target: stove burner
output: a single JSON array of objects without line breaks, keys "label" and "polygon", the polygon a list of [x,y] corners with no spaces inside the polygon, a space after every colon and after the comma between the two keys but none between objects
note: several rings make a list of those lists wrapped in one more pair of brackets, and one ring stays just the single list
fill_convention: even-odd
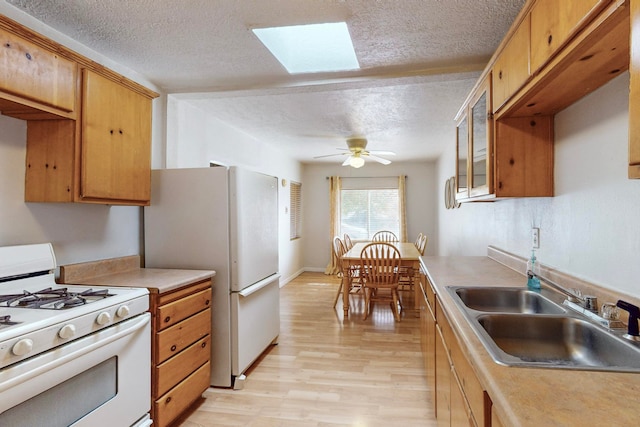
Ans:
[{"label": "stove burner", "polygon": [[23,308],[48,309],[58,310],[71,308],[86,304],[112,296],[113,295],[108,293],[108,289],[98,290],[88,289],[82,292],[69,292],[67,288],[52,289],[51,287],[35,292],[30,292],[25,290],[20,294],[16,294],[0,295],[0,306]]}]

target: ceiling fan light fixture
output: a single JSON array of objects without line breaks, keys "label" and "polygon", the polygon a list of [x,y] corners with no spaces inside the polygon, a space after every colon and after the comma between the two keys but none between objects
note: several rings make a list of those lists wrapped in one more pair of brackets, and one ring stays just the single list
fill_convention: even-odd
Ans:
[{"label": "ceiling fan light fixture", "polygon": [[349,165],[355,168],[359,168],[363,166],[365,164],[365,160],[361,157],[358,155],[356,156],[352,156],[349,162]]}]

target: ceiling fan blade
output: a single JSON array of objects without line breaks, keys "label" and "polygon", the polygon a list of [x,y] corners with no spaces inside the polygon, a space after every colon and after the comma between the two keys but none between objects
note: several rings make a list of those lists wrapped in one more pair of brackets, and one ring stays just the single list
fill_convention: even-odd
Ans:
[{"label": "ceiling fan blade", "polygon": [[389,151],[372,150],[368,152],[371,154],[376,155],[396,156],[395,155],[397,154],[395,152]]},{"label": "ceiling fan blade", "polygon": [[315,159],[330,157],[337,156],[341,156],[349,154],[350,153],[335,153],[337,154],[333,154],[317,156],[313,157]]},{"label": "ceiling fan blade", "polygon": [[373,160],[384,165],[387,165],[391,163],[391,161],[386,159],[369,154],[368,157]]},{"label": "ceiling fan blade", "polygon": [[342,166],[348,166],[350,164],[351,156],[347,157],[345,161],[342,164]]}]

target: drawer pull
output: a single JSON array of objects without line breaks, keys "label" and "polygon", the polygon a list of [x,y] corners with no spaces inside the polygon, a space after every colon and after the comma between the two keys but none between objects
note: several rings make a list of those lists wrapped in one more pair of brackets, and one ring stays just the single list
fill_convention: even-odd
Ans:
[{"label": "drawer pull", "polygon": [[177,347],[176,345],[172,345],[170,349],[172,350],[170,351],[174,351],[178,348]]},{"label": "drawer pull", "polygon": [[206,300],[205,303],[206,307],[207,306],[210,304],[210,300]]},{"label": "drawer pull", "polygon": [[171,320],[171,319],[170,315],[169,317],[168,315],[167,318],[166,316],[164,320],[166,324],[167,323]]},{"label": "drawer pull", "polygon": [[165,401],[166,404],[170,403],[172,399],[171,397],[167,397],[167,399]]},{"label": "drawer pull", "polygon": [[550,34],[548,37],[548,44],[551,45],[553,38],[552,34],[551,36]]},{"label": "drawer pull", "polygon": [[206,346],[206,342],[204,342],[201,344],[201,348],[205,348]]},{"label": "drawer pull", "polygon": [[32,57],[30,53],[26,53],[25,55],[28,60],[32,60]]}]

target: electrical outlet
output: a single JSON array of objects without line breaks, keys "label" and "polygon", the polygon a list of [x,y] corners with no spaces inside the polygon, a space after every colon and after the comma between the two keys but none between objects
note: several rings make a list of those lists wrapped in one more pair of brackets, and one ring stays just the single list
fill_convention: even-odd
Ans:
[{"label": "electrical outlet", "polygon": [[532,247],[536,249],[540,247],[540,230],[541,229],[533,227],[535,228],[532,228]]}]

